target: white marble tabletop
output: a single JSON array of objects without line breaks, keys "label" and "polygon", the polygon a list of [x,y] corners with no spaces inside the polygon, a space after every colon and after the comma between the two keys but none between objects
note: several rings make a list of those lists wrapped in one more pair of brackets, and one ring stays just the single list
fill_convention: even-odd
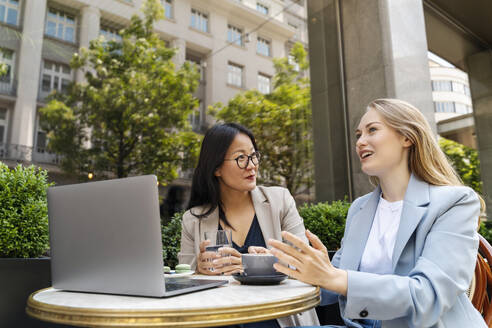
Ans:
[{"label": "white marble tabletop", "polygon": [[278,285],[260,286],[242,285],[231,277],[223,276],[219,277],[199,276],[194,276],[201,279],[226,279],[230,283],[219,287],[167,298],[155,298],[86,293],[70,292],[49,288],[33,293],[28,301],[27,313],[41,320],[85,326],[96,326],[101,327],[118,325],[125,326],[144,326],[148,323],[153,326],[176,326],[177,321],[181,327],[195,327],[256,321],[260,319],[270,319],[304,311],[315,306],[319,303],[319,288],[291,279],[286,279]]}]

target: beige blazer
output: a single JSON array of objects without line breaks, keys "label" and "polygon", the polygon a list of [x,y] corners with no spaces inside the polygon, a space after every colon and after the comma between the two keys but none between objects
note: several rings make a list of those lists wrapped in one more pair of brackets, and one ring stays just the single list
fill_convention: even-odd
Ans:
[{"label": "beige blazer", "polygon": [[[288,231],[303,239],[307,243],[303,221],[298,212],[293,198],[287,189],[279,187],[269,187],[257,186],[251,193],[252,200],[265,243],[271,238],[279,240],[282,240],[281,231]],[[191,264],[192,269],[196,269],[196,260],[199,253],[199,244],[204,238],[204,232],[213,230],[218,228],[219,222],[218,208],[217,208],[206,217],[199,219],[192,215],[189,210],[184,213],[182,221],[181,250],[178,255],[179,263]],[[320,325],[315,311],[313,309],[299,314],[277,319],[281,327],[295,326]],[[203,213],[207,210],[206,206],[199,206],[190,210],[194,213],[197,214]]]}]

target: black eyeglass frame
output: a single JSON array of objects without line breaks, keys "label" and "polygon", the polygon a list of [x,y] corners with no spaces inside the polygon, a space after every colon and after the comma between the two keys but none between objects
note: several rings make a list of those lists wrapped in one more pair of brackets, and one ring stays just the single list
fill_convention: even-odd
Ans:
[{"label": "black eyeglass frame", "polygon": [[[259,165],[261,157],[261,153],[258,151],[256,151],[250,155],[246,155],[242,154],[232,159],[224,159],[224,161],[231,161],[235,160],[237,164],[237,166],[241,169],[245,169],[248,167],[250,160],[255,167]],[[246,156],[247,158],[246,163],[243,168],[239,163],[239,159],[242,157],[240,156]],[[256,164],[253,160],[253,157],[256,157]]]}]

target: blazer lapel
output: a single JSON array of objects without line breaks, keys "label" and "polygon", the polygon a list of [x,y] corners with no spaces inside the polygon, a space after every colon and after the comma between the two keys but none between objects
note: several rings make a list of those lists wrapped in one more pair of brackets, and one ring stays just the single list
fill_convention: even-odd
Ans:
[{"label": "blazer lapel", "polygon": [[255,211],[262,233],[265,243],[272,237],[278,239],[278,236],[273,236],[274,230],[272,226],[272,207],[263,193],[257,186],[255,189],[251,191],[251,195]]},{"label": "blazer lapel", "polygon": [[412,174],[409,181],[405,195],[400,221],[395,243],[392,260],[392,267],[394,271],[405,246],[419,223],[421,221],[427,210],[427,206],[430,202],[429,189],[429,184],[419,179]]},{"label": "blazer lapel", "polygon": [[359,266],[372,225],[377,207],[379,202],[381,191],[379,185],[372,193],[367,202],[361,205],[361,210],[354,215],[351,221],[350,227],[347,233],[347,236],[344,236],[344,244],[343,253],[340,262],[340,268],[344,269],[357,270]]}]

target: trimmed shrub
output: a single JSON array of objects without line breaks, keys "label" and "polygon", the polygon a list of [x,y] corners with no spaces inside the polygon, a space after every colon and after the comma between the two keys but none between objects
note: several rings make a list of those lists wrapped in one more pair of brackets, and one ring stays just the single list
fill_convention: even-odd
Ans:
[{"label": "trimmed shrub", "polygon": [[318,236],[328,250],[337,250],[340,246],[344,231],[347,213],[351,204],[346,200],[341,200],[330,203],[326,202],[314,204],[307,204],[299,208],[299,213],[304,220],[305,227]]},{"label": "trimmed shrub", "polygon": [[41,256],[49,247],[49,236],[46,189],[53,184],[47,183],[47,171],[37,168],[33,166],[25,167],[19,164],[15,169],[9,169],[8,166],[0,162],[0,257],[15,258],[33,258]]},{"label": "trimmed shrub", "polygon": [[181,228],[182,217],[185,212],[177,212],[169,222],[161,224],[163,251],[163,256],[164,264],[172,268],[178,264],[178,253],[180,250]]}]

